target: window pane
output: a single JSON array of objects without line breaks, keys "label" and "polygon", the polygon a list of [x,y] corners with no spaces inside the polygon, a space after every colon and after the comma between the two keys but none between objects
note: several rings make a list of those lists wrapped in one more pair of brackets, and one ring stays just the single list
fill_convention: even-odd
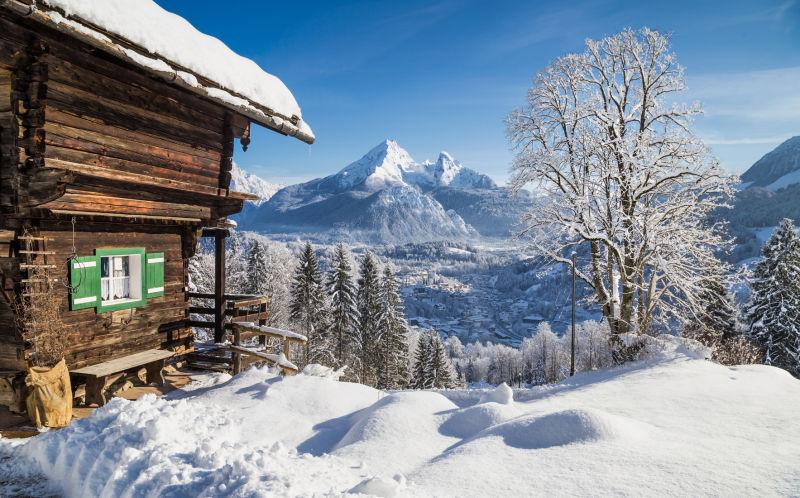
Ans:
[{"label": "window pane", "polygon": [[131,298],[131,290],[130,273],[131,269],[130,260],[130,256],[108,256],[106,257],[101,257],[101,297],[102,301],[109,302]]}]

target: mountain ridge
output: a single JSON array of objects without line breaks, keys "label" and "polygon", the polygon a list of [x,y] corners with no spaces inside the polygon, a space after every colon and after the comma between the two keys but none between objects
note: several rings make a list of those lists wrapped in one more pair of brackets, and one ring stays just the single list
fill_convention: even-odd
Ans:
[{"label": "mountain ridge", "polygon": [[255,205],[259,206],[270,199],[276,193],[286,185],[269,182],[254,174],[242,169],[234,161],[231,171],[231,184],[230,188],[235,191],[256,195],[260,198],[256,201],[248,201]]},{"label": "mountain ridge", "polygon": [[789,138],[774,149],[763,156],[741,175],[741,179],[745,188],[762,187],[772,191],[800,182],[800,135]]},{"label": "mountain ridge", "polygon": [[481,235],[494,236],[508,234],[513,223],[530,199],[524,192],[519,200],[485,174],[464,166],[446,151],[442,151],[435,161],[416,162],[409,153],[393,140],[386,139],[361,157],[331,175],[282,188],[260,206],[246,209],[239,220],[241,225],[257,231],[272,233],[310,233],[340,236],[346,235],[377,242],[391,243],[413,241],[464,240]]}]

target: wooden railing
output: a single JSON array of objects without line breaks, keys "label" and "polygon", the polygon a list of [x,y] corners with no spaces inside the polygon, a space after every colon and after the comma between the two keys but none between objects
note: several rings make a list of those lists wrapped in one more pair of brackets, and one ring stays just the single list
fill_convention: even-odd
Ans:
[{"label": "wooden railing", "polygon": [[[301,350],[306,347],[307,337],[292,332],[270,327],[244,323],[229,323],[228,328],[233,332],[233,344],[229,346],[232,351],[233,369],[234,373],[241,371],[242,355],[248,355],[268,361],[281,368],[282,372],[289,375],[297,373],[298,367],[291,361],[293,348]],[[243,347],[242,342],[257,336],[261,345],[267,347],[271,341],[281,342],[281,354],[266,353]]]},{"label": "wooden railing", "polygon": [[[237,294],[224,294],[225,306],[224,315],[227,319],[226,322],[252,322],[261,325],[265,325],[268,317],[268,306],[270,299],[264,296]],[[216,311],[214,307],[204,306],[190,306],[188,310],[190,314],[211,316],[211,320],[195,320],[189,319],[187,324],[192,327],[213,329],[217,326],[214,318]],[[215,295],[210,293],[188,292],[188,299],[215,300]]]},{"label": "wooden railing", "polygon": [[[225,294],[224,299],[223,329],[224,334],[221,342],[202,350],[197,350],[190,354],[190,363],[198,367],[205,365],[218,369],[231,370],[234,374],[239,373],[247,359],[251,363],[265,361],[280,368],[283,373],[288,375],[297,373],[298,368],[291,360],[294,352],[302,352],[306,344],[306,338],[300,334],[273,328],[267,326],[269,297],[235,294]],[[216,316],[218,316],[214,307],[189,305],[190,318],[186,325],[193,327],[217,330]],[[215,294],[190,292],[187,298],[197,300],[215,300]],[[245,347],[243,343],[257,336],[263,351]],[[201,320],[191,319],[191,315],[203,315],[210,316],[211,320]],[[265,352],[272,347],[280,348],[281,354]],[[276,340],[282,344],[273,344]]]}]

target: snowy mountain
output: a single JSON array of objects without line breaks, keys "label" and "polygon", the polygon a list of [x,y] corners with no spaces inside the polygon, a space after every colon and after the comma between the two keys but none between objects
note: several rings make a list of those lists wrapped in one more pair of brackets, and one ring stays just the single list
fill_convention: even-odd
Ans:
[{"label": "snowy mountain", "polygon": [[240,192],[253,194],[259,197],[259,201],[250,201],[258,207],[269,199],[278,191],[285,186],[284,185],[272,183],[242,169],[234,162],[231,172],[231,189]]},{"label": "snowy mountain", "polygon": [[434,161],[416,162],[407,151],[391,140],[386,140],[335,174],[283,188],[258,208],[246,210],[238,221],[246,229],[270,233],[310,233],[375,242],[396,243],[412,241],[463,240],[480,234],[492,236],[507,235],[516,217],[529,202],[528,196],[512,197],[508,190],[497,186],[488,176],[465,167],[445,151]]},{"label": "snowy mountain", "polygon": [[800,136],[796,136],[787,140],[761,158],[740,177],[745,188],[758,187],[763,187],[771,191],[775,191],[800,182]]},{"label": "snowy mountain", "polygon": [[733,203],[732,209],[721,210],[714,217],[728,222],[729,229],[736,239],[736,247],[731,255],[732,262],[740,262],[759,255],[764,236],[784,218],[790,218],[796,222],[800,221],[800,136],[796,136],[784,142],[753,164],[741,177],[742,183]]}]

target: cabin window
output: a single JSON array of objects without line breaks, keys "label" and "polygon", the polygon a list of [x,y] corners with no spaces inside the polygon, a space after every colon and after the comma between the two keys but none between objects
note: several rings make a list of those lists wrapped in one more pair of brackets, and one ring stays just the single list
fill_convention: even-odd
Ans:
[{"label": "cabin window", "polygon": [[105,256],[100,258],[101,266],[101,301],[103,305],[121,303],[127,300],[141,300],[141,257],[137,255],[120,255],[118,256]]},{"label": "cabin window", "polygon": [[164,253],[146,253],[145,248],[115,248],[113,249],[97,249],[94,256],[82,256],[73,260],[70,270],[70,283],[71,287],[70,304],[72,310],[95,308],[97,312],[104,312],[145,306],[148,299],[157,298],[165,294],[164,274],[165,262]]}]

